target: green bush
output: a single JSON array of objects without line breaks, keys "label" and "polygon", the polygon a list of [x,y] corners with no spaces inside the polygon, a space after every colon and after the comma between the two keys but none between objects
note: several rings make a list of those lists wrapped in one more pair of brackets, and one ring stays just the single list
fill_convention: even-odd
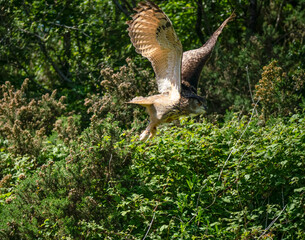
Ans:
[{"label": "green bush", "polygon": [[305,119],[304,106],[304,1],[230,1],[156,1],[170,18],[183,45],[184,51],[200,47],[235,8],[236,19],[227,26],[219,38],[210,60],[204,68],[199,85],[199,93],[206,93],[209,109],[214,113],[207,116],[208,121],[199,117],[195,119],[184,118],[174,124],[163,125],[154,139],[146,142],[138,142],[138,135],[148,119],[143,108],[126,104],[132,97],[151,95],[156,89],[151,64],[135,52],[128,36],[126,21],[138,1],[39,1],[29,2],[4,0],[1,14],[0,75],[1,90],[0,95],[0,239],[305,239],[304,188],[304,149],[305,145],[304,126]]},{"label": "green bush", "polygon": [[[262,235],[269,234],[275,239],[290,239],[301,238],[304,234],[304,213],[302,205],[304,188],[304,156],[305,136],[303,132],[304,124],[304,115],[294,115],[287,121],[270,122],[263,128],[257,126],[257,119],[252,120],[248,126],[248,119],[240,119],[236,118],[221,127],[217,127],[207,123],[199,124],[187,122],[183,126],[183,130],[174,129],[162,131],[162,138],[157,140],[150,146],[143,144],[135,147],[134,162],[135,173],[149,192],[143,195],[144,200],[148,195],[158,208],[154,211],[156,219],[151,234],[153,239],[175,238],[191,239],[196,236],[201,238],[216,239],[231,239],[238,237],[244,239],[252,239]],[[264,231],[272,221],[279,215],[279,219],[268,230]]]},{"label": "green bush", "polygon": [[237,115],[221,126],[211,124],[203,120],[199,123],[186,119],[182,119],[179,128],[171,125],[162,127],[159,134],[153,141],[143,143],[138,141],[127,132],[116,131],[116,126],[109,122],[99,126],[100,134],[88,134],[93,131],[93,126],[82,133],[81,140],[66,159],[44,165],[33,175],[20,182],[13,198],[2,205],[1,210],[0,232],[4,239],[46,239],[70,238],[77,239],[142,239],[147,233],[147,239],[251,239],[260,237],[264,239],[301,239],[304,235],[305,219],[303,206],[305,177],[304,171],[305,147],[304,135],[305,113],[298,113],[286,119],[270,119],[263,128],[259,126],[259,119],[254,116],[241,118]]}]

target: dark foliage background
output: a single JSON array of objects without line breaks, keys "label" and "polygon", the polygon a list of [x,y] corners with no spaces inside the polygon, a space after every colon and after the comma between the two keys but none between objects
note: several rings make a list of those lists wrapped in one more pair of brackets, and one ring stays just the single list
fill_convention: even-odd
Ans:
[{"label": "dark foliage background", "polygon": [[203,70],[199,87],[201,92],[206,94],[210,111],[207,115],[195,118],[183,118],[178,122],[161,127],[156,138],[144,143],[138,141],[138,135],[148,122],[144,109],[124,104],[135,96],[152,94],[156,91],[153,72],[149,62],[136,54],[127,34],[127,21],[138,1],[133,0],[67,1],[32,1],[0,0],[0,235],[2,239],[301,239],[305,236],[304,196],[305,188],[304,156],[305,138],[304,132],[305,58],[305,1],[277,0],[206,1],[200,0],[182,1],[155,1],[170,18],[183,45],[184,51],[200,47],[234,10],[237,16],[223,31],[209,61]]}]

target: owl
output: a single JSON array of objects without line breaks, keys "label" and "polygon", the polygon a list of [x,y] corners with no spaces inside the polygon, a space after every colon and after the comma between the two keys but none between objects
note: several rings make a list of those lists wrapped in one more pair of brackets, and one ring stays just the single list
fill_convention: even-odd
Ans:
[{"label": "owl", "polygon": [[170,20],[162,10],[155,4],[151,1],[140,2],[135,10],[137,12],[132,16],[132,20],[128,21],[128,30],[131,41],[137,52],[150,61],[154,70],[159,94],[145,97],[136,97],[127,103],[145,106],[150,117],[150,123],[140,136],[140,140],[145,140],[154,136],[159,125],[166,122],[170,122],[182,116],[203,114],[206,110],[206,101],[204,97],[197,95],[197,86],[203,66],[208,59],[216,43],[218,37],[229,20],[234,19],[234,12],[230,17],[226,19],[203,46],[197,49],[188,51],[183,53],[182,45],[174,29]]}]

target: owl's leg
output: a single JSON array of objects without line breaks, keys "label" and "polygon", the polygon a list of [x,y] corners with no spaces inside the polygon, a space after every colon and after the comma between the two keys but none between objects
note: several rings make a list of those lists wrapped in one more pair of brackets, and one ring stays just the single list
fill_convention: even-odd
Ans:
[{"label": "owl's leg", "polygon": [[152,104],[146,106],[147,112],[149,113],[150,117],[150,122],[146,129],[144,130],[140,136],[140,140],[145,140],[149,138],[150,139],[154,137],[156,133],[156,129],[159,124],[160,124],[160,120],[157,118],[156,109],[154,105]]},{"label": "owl's leg", "polygon": [[151,128],[150,132],[149,139],[153,138],[156,134],[157,128],[156,126],[155,126]]},{"label": "owl's leg", "polygon": [[140,138],[140,140],[143,141],[147,139],[148,139],[148,138],[150,134],[150,133],[147,129],[147,128],[141,133]]},{"label": "owl's leg", "polygon": [[153,138],[154,137],[156,133],[156,129],[157,125],[155,124],[150,123],[147,127],[141,134],[140,136],[140,140],[142,141]]}]

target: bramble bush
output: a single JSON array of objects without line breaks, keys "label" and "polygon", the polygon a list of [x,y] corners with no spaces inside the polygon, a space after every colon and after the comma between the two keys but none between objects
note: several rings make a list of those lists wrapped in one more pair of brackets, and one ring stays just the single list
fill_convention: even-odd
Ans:
[{"label": "bramble bush", "polygon": [[304,133],[305,115],[302,111],[287,118],[271,118],[262,128],[259,124],[259,118],[254,115],[241,117],[237,115],[222,125],[211,124],[203,120],[199,123],[187,118],[181,119],[179,128],[172,125],[163,126],[156,138],[148,142],[139,142],[136,138],[121,130],[109,122],[100,126],[102,136],[89,134],[90,127],[81,134],[81,140],[67,158],[44,165],[33,175],[20,182],[12,199],[1,208],[0,234],[3,239],[56,239],[60,238],[95,239],[103,238],[112,239],[142,239],[147,233],[147,239],[255,239],[304,239],[305,219],[304,213],[305,155],[305,137]]},{"label": "bramble bush", "polygon": [[[305,113],[300,110],[279,117],[276,109],[270,109],[270,114],[262,126],[261,121],[261,110],[254,108],[247,116],[240,113],[233,114],[222,123],[211,123],[204,119],[181,118],[179,128],[173,124],[163,125],[160,129],[157,137],[147,142],[139,142],[137,134],[142,122],[127,124],[133,117],[133,110],[124,104],[133,94],[138,95],[136,87],[130,92],[121,92],[111,86],[110,80],[122,85],[135,84],[133,79],[135,66],[130,66],[128,71],[124,66],[116,74],[110,69],[103,70],[104,78],[102,85],[107,93],[103,96],[93,95],[85,103],[91,116],[90,125],[82,131],[79,115],[51,119],[55,128],[46,136],[36,157],[29,155],[15,155],[3,147],[0,153],[2,167],[0,186],[0,237],[4,239],[123,239],[233,239],[303,239],[305,226],[304,217],[304,160],[305,134],[304,136]],[[261,96],[262,106],[268,107],[264,98],[270,97],[275,105],[281,103],[276,94],[284,89],[278,87],[272,92],[262,90],[260,84],[255,96]],[[273,74],[263,74],[262,79],[270,84],[282,77],[281,70],[272,63],[263,70]],[[1,146],[12,144],[5,140],[1,140]],[[34,132],[40,126],[30,123]],[[38,106],[32,114],[41,113]],[[140,118],[145,118],[139,110]],[[143,85],[143,92],[148,85]]]},{"label": "bramble bush", "polygon": [[[36,2],[4,1],[1,30],[2,34],[0,80],[1,84],[0,101],[0,239],[305,239],[304,178],[304,125],[305,119],[304,106],[304,1],[262,1],[256,6],[248,1],[231,2],[221,1],[197,1],[156,1],[172,21],[185,51],[200,47],[227,16],[235,9],[236,19],[227,26],[219,38],[210,60],[204,68],[199,85],[199,92],[206,92],[210,112],[216,112],[218,116],[208,115],[211,122],[201,118],[182,118],[178,126],[172,124],[161,126],[155,139],[140,143],[137,136],[147,119],[144,108],[125,104],[134,97],[151,95],[156,88],[151,64],[135,52],[129,39],[125,22],[137,1],[105,1],[74,1]],[[66,104],[49,91],[57,88],[59,94],[67,97]],[[23,83],[20,89],[12,87],[26,78],[31,78]],[[127,66],[122,66],[127,56],[133,59],[127,59]],[[103,69],[99,75],[99,65]]]},{"label": "bramble bush", "polygon": [[8,82],[0,86],[0,137],[7,140],[8,151],[9,151],[15,154],[37,156],[42,147],[42,142],[45,138],[46,135],[50,134],[57,117],[62,114],[66,107],[63,103],[65,97],[61,97],[58,101],[55,97],[57,92],[54,90],[51,95],[47,94],[41,96],[41,99],[35,99],[27,97],[27,87],[30,79],[25,79],[19,90],[17,90]]}]

